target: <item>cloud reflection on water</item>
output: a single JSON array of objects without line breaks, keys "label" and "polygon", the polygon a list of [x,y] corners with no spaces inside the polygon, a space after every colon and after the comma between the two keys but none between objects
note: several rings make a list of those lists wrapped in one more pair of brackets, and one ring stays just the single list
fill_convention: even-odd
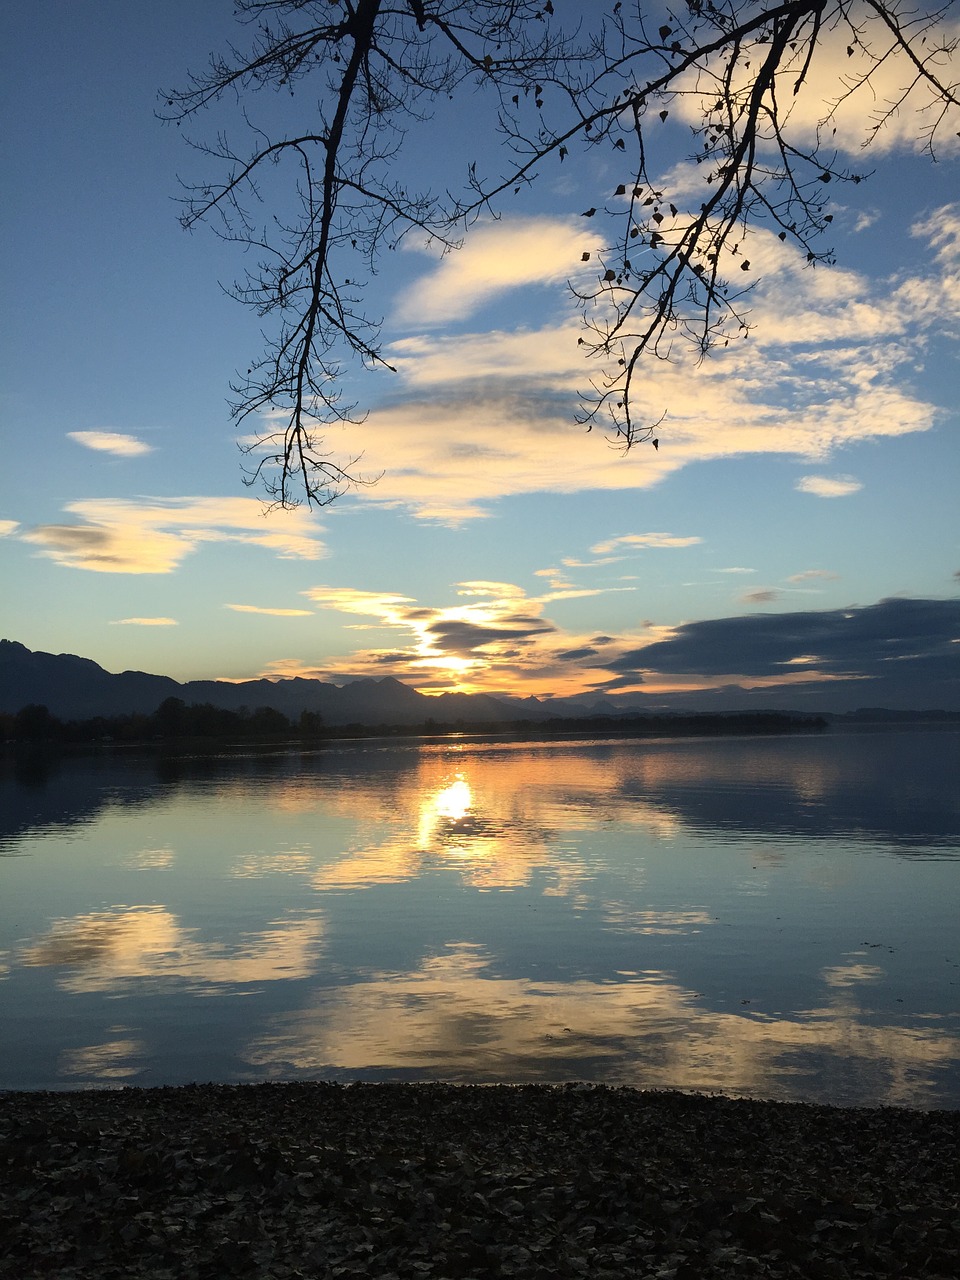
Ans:
[{"label": "cloud reflection on water", "polygon": [[[183,764],[176,776],[148,786],[142,762],[96,774],[102,806],[86,807],[64,841],[63,795],[83,795],[82,770],[29,797],[37,834],[17,837],[4,870],[33,916],[0,936],[6,1005],[28,1038],[24,1072],[42,1070],[44,1080],[167,1082],[201,1066],[204,1079],[336,1074],[478,1079],[589,1079],[849,1102],[953,1106],[960,1097],[960,1028],[951,981],[957,966],[949,905],[957,865],[958,829],[941,773],[954,735],[940,734],[925,752],[903,736],[531,744],[507,741],[336,745],[317,754]],[[114,1026],[119,996],[130,1028]]]},{"label": "cloud reflection on water", "polygon": [[[148,1049],[143,1040],[117,1038],[101,1043],[61,1052],[58,1065],[61,1073],[68,1076],[86,1077],[99,1082],[114,1084],[128,1082],[142,1071],[142,1061]],[[123,1030],[117,1027],[114,1031]]]},{"label": "cloud reflection on water", "polygon": [[178,979],[194,984],[231,986],[308,977],[314,970],[323,932],[323,920],[317,915],[287,922],[276,922],[259,934],[226,943],[202,941],[161,906],[137,906],[90,913],[56,921],[47,933],[22,951],[21,962],[24,966],[58,968],[57,986],[71,993],[107,992],[119,995],[135,987],[139,995],[151,981]]},{"label": "cloud reflection on water", "polygon": [[705,1008],[698,996],[661,972],[640,973],[625,981],[548,983],[496,976],[494,957],[477,945],[456,942],[409,974],[377,973],[361,983],[320,992],[307,1009],[275,1018],[269,1031],[255,1038],[244,1055],[259,1077],[396,1075],[462,1081],[589,1079],[650,1089],[716,1090],[770,1098],[829,1100],[864,1105],[937,1106],[939,1075],[960,1068],[960,1038],[936,1029],[872,1024],[846,988],[838,997],[826,989],[824,1004],[793,1019]]}]

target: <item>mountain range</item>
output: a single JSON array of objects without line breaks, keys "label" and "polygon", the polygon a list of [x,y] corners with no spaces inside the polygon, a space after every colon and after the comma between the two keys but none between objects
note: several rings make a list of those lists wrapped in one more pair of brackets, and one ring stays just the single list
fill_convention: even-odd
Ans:
[{"label": "mountain range", "polygon": [[938,717],[958,714],[902,708],[898,711],[861,710],[856,703],[846,706],[805,705],[801,696],[791,708],[775,701],[775,691],[713,690],[711,696],[690,692],[653,698],[635,694],[607,696],[594,693],[546,700],[463,693],[423,694],[392,677],[360,678],[339,685],[314,679],[296,678],[236,682],[212,680],[177,682],[174,678],[135,671],[110,673],[89,658],[31,650],[19,642],[4,639],[0,641],[0,714],[15,714],[27,705],[45,705],[53,716],[64,721],[139,714],[152,715],[167,698],[177,698],[188,704],[208,704],[233,712],[271,707],[295,721],[303,711],[318,713],[326,726],[422,726],[431,720],[438,724],[482,724],[639,714],[736,714],[746,711],[773,711],[789,714],[843,715],[871,719]]},{"label": "mountain range", "polygon": [[363,724],[420,725],[429,719],[450,723],[548,719],[558,714],[616,713],[617,707],[578,703],[575,710],[564,703],[551,703],[551,711],[535,698],[518,699],[459,693],[425,695],[391,677],[359,679],[343,685],[305,678],[235,682],[211,680],[179,682],[169,677],[133,671],[112,674],[89,659],[70,654],[49,654],[6,639],[0,641],[0,712],[14,714],[26,705],[45,705],[53,716],[63,720],[80,720],[138,713],[151,715],[166,698],[176,697],[188,704],[207,703],[231,711],[269,706],[295,720],[304,710],[319,713],[327,725]]}]

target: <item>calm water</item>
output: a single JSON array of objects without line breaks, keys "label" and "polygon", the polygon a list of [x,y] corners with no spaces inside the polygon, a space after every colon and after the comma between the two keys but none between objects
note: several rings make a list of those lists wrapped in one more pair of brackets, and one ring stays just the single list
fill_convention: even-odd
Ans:
[{"label": "calm water", "polygon": [[315,754],[168,762],[117,757],[73,761],[0,779],[0,1088],[54,1088],[299,1078],[596,1081],[845,1103],[960,1107],[960,733],[909,731],[754,739],[538,744],[462,741],[341,744]]}]

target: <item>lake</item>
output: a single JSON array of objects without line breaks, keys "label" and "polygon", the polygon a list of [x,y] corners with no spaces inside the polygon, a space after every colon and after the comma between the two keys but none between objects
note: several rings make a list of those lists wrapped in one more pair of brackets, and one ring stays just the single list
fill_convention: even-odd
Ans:
[{"label": "lake", "polygon": [[115,753],[5,768],[0,783],[0,1088],[56,1089],[315,1078],[343,1080],[588,1081],[844,1104],[960,1108],[960,732],[915,729],[757,737],[532,743],[474,739],[340,741],[311,752],[166,760]]}]

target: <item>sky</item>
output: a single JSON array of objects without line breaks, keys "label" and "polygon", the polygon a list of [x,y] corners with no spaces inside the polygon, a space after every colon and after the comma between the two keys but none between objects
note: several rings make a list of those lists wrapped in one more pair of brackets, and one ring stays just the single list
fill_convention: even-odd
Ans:
[{"label": "sky", "polygon": [[[365,423],[330,432],[330,450],[372,480],[322,510],[265,511],[257,491],[243,486],[237,428],[228,410],[229,381],[260,352],[260,321],[224,292],[245,267],[239,247],[178,225],[180,182],[211,172],[177,128],[157,121],[158,96],[242,34],[228,1],[37,0],[7,9],[2,53],[3,173],[0,531],[0,635],[39,651],[80,653],[112,671],[135,669],[187,679],[311,676],[335,682],[389,674],[427,693],[454,689],[546,698],[601,692],[641,696],[645,705],[719,705],[718,697],[783,706],[960,706],[960,446],[959,441],[960,189],[954,128],[935,164],[911,143],[908,112],[863,156],[869,106],[849,104],[837,120],[836,145],[869,180],[833,190],[831,240],[837,266],[809,268],[798,250],[760,228],[747,245],[758,281],[751,303],[753,332],[698,366],[685,357],[646,366],[642,388],[661,441],[625,453],[575,420],[589,374],[568,282],[587,279],[603,232],[580,215],[622,180],[622,161],[601,152],[545,171],[445,258],[409,239],[384,259],[371,296],[394,373],[369,373],[350,387],[370,411]],[[411,164],[421,185],[455,186],[472,157],[493,168],[497,143],[478,102],[465,95],[410,142]],[[664,188],[682,195],[689,186],[690,129],[681,117],[663,124]]]}]

